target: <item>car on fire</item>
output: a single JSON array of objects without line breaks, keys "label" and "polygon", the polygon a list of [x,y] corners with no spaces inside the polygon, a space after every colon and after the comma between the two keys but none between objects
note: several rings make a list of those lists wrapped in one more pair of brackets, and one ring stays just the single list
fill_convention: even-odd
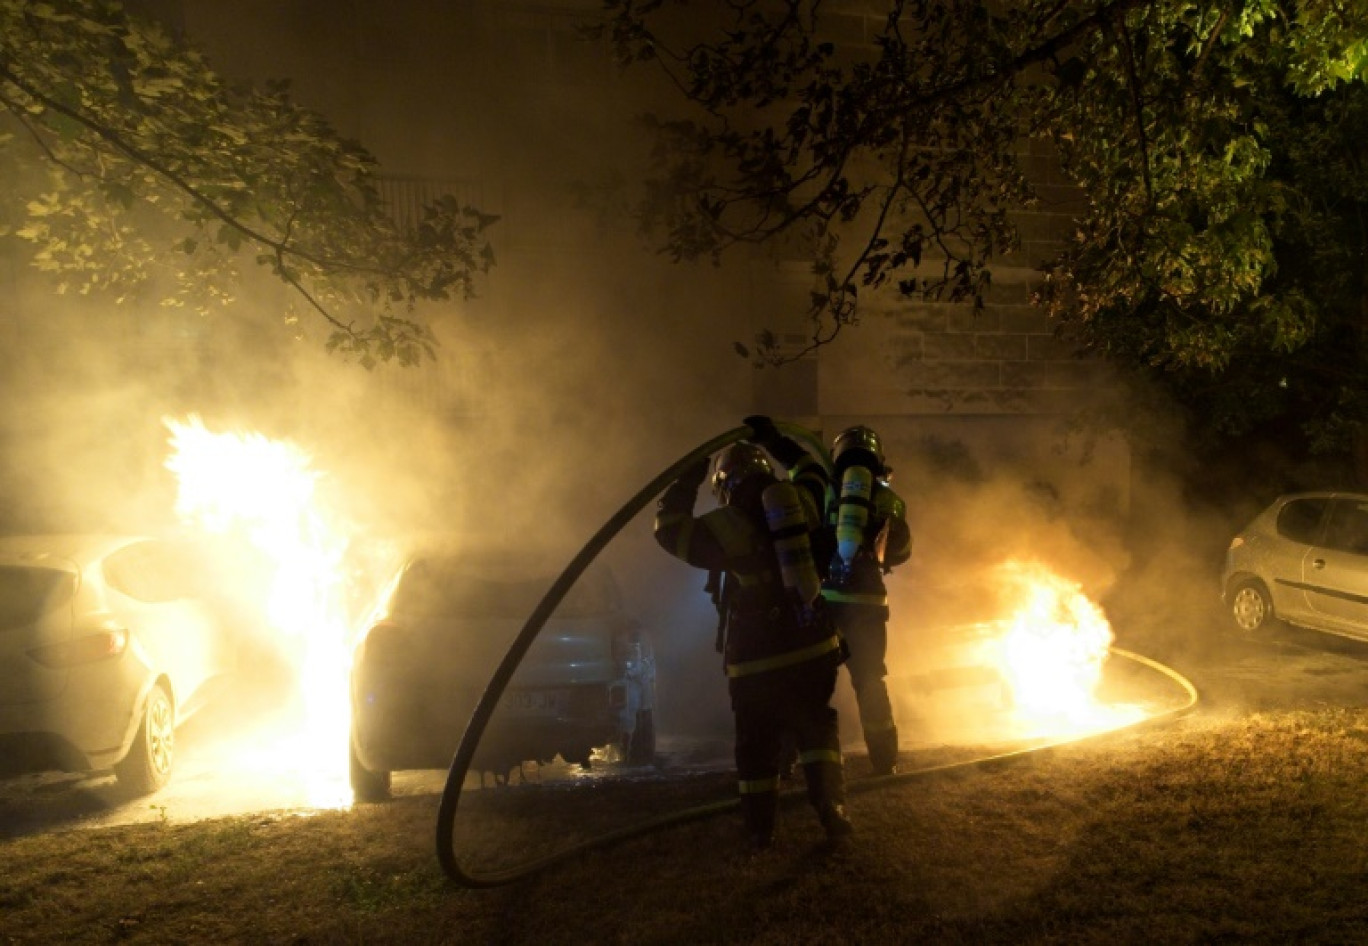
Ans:
[{"label": "car on fire", "polygon": [[1221,579],[1222,598],[1235,628],[1248,636],[1269,631],[1280,622],[1352,638],[1368,639],[1368,494],[1334,491],[1288,493],[1278,497],[1232,538],[1226,553]]},{"label": "car on fire", "polygon": [[[403,563],[354,647],[350,682],[351,730],[349,755],[351,786],[358,801],[378,801],[389,797],[392,771],[448,768],[468,723],[493,674],[556,576],[509,557],[437,550],[412,555]],[[616,576],[607,565],[595,563],[573,584],[533,641],[500,700],[473,760],[480,770],[506,774],[522,762],[562,760],[588,769],[593,758],[619,759],[631,764],[648,764],[655,758],[655,659],[639,621],[626,612]]]},{"label": "car on fire", "polygon": [[206,577],[195,551],[183,542],[138,536],[100,535],[31,535],[0,537],[0,775],[50,771],[87,772],[112,768],[120,784],[135,794],[147,794],[165,786],[172,772],[176,728],[215,695],[237,666],[234,638],[203,591]]}]

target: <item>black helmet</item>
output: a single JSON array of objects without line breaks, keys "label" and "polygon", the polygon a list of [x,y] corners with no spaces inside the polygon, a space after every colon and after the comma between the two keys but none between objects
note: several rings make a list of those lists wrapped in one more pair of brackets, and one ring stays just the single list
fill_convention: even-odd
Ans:
[{"label": "black helmet", "polygon": [[718,453],[713,460],[710,476],[710,483],[714,496],[721,505],[728,505],[736,501],[743,486],[756,480],[766,485],[774,480],[774,472],[768,457],[759,447],[747,442],[737,442],[728,446]]},{"label": "black helmet", "polygon": [[876,474],[884,472],[885,466],[885,458],[879,436],[874,430],[866,426],[859,425],[848,428],[837,435],[832,444],[832,463],[834,468],[839,471],[854,465],[868,466]]}]

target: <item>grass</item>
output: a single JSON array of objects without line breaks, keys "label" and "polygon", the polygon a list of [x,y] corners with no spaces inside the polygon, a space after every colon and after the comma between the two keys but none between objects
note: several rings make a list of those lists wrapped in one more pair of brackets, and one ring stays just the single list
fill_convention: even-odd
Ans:
[{"label": "grass", "polygon": [[[441,872],[434,856],[435,796],[312,816],[262,815],[184,824],[163,823],[43,835],[0,842],[0,943],[221,943],[358,944],[489,943],[1061,943],[1368,942],[1368,796],[1368,709],[1312,708],[1230,715],[1196,714],[1165,728],[1126,733],[1004,764],[901,781],[851,796],[858,841],[849,851],[828,852],[806,807],[785,808],[775,848],[755,858],[740,849],[735,811],[693,821],[577,855],[513,885],[484,890],[454,887]],[[526,811],[527,821],[583,837],[621,813],[621,792],[642,794],[654,805],[692,804],[684,789],[624,786],[620,791],[515,791],[458,825],[478,846]]]}]

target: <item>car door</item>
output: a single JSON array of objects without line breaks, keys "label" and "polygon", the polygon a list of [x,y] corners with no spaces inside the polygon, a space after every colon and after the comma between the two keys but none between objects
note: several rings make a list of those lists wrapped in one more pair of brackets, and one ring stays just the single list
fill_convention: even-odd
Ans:
[{"label": "car door", "polygon": [[1354,636],[1368,638],[1368,499],[1360,497],[1337,497],[1332,504],[1321,543],[1311,548],[1303,561],[1303,582],[1309,607],[1327,629]]},{"label": "car door", "polygon": [[1245,564],[1256,574],[1264,577],[1273,595],[1278,616],[1293,623],[1316,626],[1324,619],[1309,602],[1305,576],[1313,550],[1322,544],[1322,537],[1331,502],[1329,495],[1293,497],[1280,506],[1270,507],[1276,513],[1272,528],[1264,527],[1266,513],[1250,525],[1244,537]]}]

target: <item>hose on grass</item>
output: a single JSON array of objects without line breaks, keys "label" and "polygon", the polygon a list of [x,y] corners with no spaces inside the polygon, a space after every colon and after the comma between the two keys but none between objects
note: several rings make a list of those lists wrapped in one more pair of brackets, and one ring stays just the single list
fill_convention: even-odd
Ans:
[{"label": "hose on grass", "polygon": [[[463,787],[478,745],[502,694],[536,637],[568,591],[613,538],[662,491],[695,463],[750,435],[751,429],[742,425],[701,444],[660,473],[609,518],[573,558],[536,606],[494,673],[472,715],[449,768],[439,806],[436,831],[437,858],[446,876],[467,888],[488,888],[511,884],[582,852],[739,808],[739,800],[735,797],[654,817],[594,837],[510,868],[480,873],[470,870],[458,860],[454,845],[454,826]],[[1002,763],[1114,733],[1176,720],[1190,712],[1200,700],[1196,688],[1177,671],[1139,654],[1113,647],[1111,653],[1146,667],[1172,680],[1187,697],[1181,705],[1123,726],[1015,751],[852,781],[846,788],[852,794],[945,772]],[[783,800],[790,804],[806,797],[801,789],[785,791]],[[785,433],[811,440],[811,433],[780,424]]]}]

